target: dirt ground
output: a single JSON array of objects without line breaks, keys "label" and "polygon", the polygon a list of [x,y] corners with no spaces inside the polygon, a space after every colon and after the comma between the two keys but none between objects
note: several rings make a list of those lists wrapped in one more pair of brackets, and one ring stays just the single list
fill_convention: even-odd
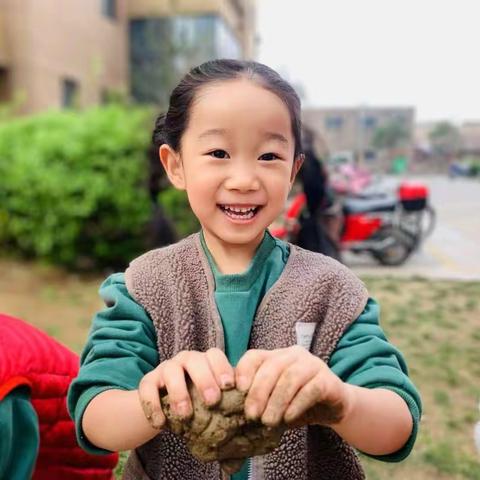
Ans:
[{"label": "dirt ground", "polygon": [[5,259],[0,259],[0,311],[23,319],[45,331],[79,353],[85,342],[92,317],[97,310],[103,306],[97,291],[104,277],[98,275],[80,276],[76,274],[66,273],[50,266],[37,263],[21,262]]}]

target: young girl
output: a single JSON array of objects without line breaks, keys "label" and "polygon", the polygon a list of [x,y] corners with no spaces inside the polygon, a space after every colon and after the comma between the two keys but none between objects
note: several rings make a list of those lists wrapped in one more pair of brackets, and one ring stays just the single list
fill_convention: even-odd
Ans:
[{"label": "young girl", "polygon": [[201,223],[201,232],[170,246],[151,251],[133,261],[125,273],[114,274],[103,283],[100,293],[108,307],[96,315],[81,361],[81,371],[69,390],[69,409],[76,423],[79,443],[89,452],[132,450],[123,477],[129,479],[222,479],[219,463],[202,464],[190,455],[182,441],[163,427],[166,420],[160,406],[158,390],[166,387],[176,413],[187,418],[193,410],[184,378],[187,373],[209,406],[218,402],[222,390],[233,385],[247,392],[245,415],[271,426],[283,421],[293,426],[283,435],[280,447],[270,454],[247,460],[233,479],[359,479],[365,476],[353,449],[385,461],[400,461],[408,455],[415,441],[421,409],[419,394],[409,379],[403,356],[388,342],[378,323],[379,307],[368,295],[363,284],[347,269],[334,260],[273,238],[266,229],[281,212],[293,182],[302,163],[300,101],[293,88],[271,69],[254,61],[214,60],[191,70],[172,92],[168,112],[157,119],[153,140],[169,179],[176,188],[186,190],[192,210]]}]

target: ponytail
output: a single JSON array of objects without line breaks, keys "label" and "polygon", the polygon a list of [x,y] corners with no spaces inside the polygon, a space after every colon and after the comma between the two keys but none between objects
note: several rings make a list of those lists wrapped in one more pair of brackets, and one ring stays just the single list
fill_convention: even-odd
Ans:
[{"label": "ponytail", "polygon": [[161,113],[156,119],[154,128],[152,136],[152,142],[155,148],[155,150],[157,153],[159,148],[163,143],[168,143],[167,138],[165,125],[167,113]]}]

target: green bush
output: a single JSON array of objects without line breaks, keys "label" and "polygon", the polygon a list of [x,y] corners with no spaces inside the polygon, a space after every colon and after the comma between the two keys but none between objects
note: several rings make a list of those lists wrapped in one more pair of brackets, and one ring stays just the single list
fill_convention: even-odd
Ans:
[{"label": "green bush", "polygon": [[471,175],[476,177],[480,176],[480,160],[479,158],[475,158],[470,161],[470,171]]},{"label": "green bush", "polygon": [[0,247],[23,255],[41,258],[72,267],[115,266],[124,264],[144,248],[145,228],[151,213],[146,184],[147,167],[146,154],[152,122],[150,112],[146,109],[112,106],[91,109],[84,112],[51,112],[31,117],[0,123]]}]

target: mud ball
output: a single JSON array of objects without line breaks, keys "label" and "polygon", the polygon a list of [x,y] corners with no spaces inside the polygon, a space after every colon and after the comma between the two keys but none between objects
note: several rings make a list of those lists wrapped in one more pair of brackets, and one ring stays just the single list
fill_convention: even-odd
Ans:
[{"label": "mud ball", "polygon": [[219,461],[223,470],[230,475],[240,469],[244,460],[249,457],[269,453],[277,447],[283,434],[287,427],[283,424],[276,427],[268,427],[258,421],[247,420],[244,414],[244,403],[246,394],[234,389],[223,391],[220,402],[213,406],[206,406],[196,388],[190,383],[188,387],[193,407],[193,415],[187,419],[179,417],[172,412],[168,395],[165,390],[160,392],[162,407],[167,419],[167,426],[170,430],[184,439],[191,454],[202,462],[208,462]]}]

